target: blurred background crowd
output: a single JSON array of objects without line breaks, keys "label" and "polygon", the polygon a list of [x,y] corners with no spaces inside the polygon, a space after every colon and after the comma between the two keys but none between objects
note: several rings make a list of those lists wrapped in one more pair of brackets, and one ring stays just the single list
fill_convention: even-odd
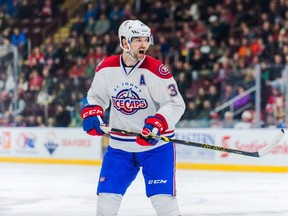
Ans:
[{"label": "blurred background crowd", "polygon": [[[171,71],[185,100],[187,109],[178,125],[180,127],[217,127],[222,128],[279,127],[286,127],[287,121],[288,27],[288,0],[142,0],[42,0],[0,0],[0,122],[0,126],[10,127],[79,127],[83,124],[79,114],[82,101],[92,81],[96,65],[106,56],[121,53],[117,34],[119,25],[126,19],[139,19],[151,28],[154,38],[154,45],[150,47],[149,54],[163,62]],[[261,113],[260,122],[255,122],[255,88],[257,76],[260,80]],[[225,103],[229,105],[221,109],[217,109]],[[10,49],[16,46],[17,52]],[[261,72],[257,75],[255,67]]]}]

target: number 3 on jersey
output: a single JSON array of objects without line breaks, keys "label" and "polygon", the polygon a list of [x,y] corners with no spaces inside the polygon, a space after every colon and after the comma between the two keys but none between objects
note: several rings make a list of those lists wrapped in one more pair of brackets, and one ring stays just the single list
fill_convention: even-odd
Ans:
[{"label": "number 3 on jersey", "polygon": [[176,86],[174,84],[170,84],[169,86],[168,84],[169,95],[172,97],[176,96],[178,94]]}]

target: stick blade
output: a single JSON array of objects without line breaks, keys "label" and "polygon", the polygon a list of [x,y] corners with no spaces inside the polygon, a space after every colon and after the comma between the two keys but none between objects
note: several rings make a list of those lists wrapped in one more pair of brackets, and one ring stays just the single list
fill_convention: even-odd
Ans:
[{"label": "stick blade", "polygon": [[283,138],[284,134],[284,129],[281,129],[274,138],[267,146],[263,148],[258,151],[259,157],[260,157],[268,153],[277,145],[278,145],[282,138]]}]

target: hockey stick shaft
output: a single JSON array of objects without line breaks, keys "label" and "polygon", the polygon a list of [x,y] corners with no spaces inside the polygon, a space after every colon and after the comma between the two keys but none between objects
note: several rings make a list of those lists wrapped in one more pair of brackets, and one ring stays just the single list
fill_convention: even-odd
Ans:
[{"label": "hockey stick shaft", "polygon": [[[213,150],[224,152],[232,153],[242,155],[254,157],[260,157],[269,152],[280,142],[284,134],[284,129],[281,129],[274,138],[268,145],[256,152],[250,152],[234,149],[218,146],[190,141],[182,140],[171,138],[164,136],[156,136],[158,135],[147,137],[168,142],[173,142],[179,144],[190,146],[203,148]],[[119,133],[127,135],[135,136],[142,135],[140,134],[142,133],[129,130],[120,129],[109,127],[103,125],[101,128],[104,132],[108,134],[112,132],[117,133]]]}]

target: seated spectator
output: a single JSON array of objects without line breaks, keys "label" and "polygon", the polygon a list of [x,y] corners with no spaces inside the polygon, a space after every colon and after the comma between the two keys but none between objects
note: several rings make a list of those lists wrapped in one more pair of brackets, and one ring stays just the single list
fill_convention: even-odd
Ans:
[{"label": "seated spectator", "polygon": [[17,13],[15,17],[18,19],[22,20],[23,19],[30,18],[33,14],[33,8],[30,4],[29,6],[29,1],[27,0],[22,0]]},{"label": "seated spectator", "polygon": [[88,38],[92,36],[93,34],[94,36],[95,24],[95,19],[93,17],[89,17],[88,22],[85,26],[84,30],[84,34],[86,38]]},{"label": "seated spectator", "polygon": [[86,66],[86,62],[84,58],[80,57],[78,57],[75,64],[72,67],[69,71],[69,77],[75,80],[77,80],[81,77],[83,76]]},{"label": "seated spectator", "polygon": [[269,113],[266,117],[264,122],[265,122],[263,126],[263,127],[268,128],[277,128],[277,120],[275,116],[271,113]]},{"label": "seated spectator", "polygon": [[278,88],[276,88],[272,87],[272,92],[270,96],[268,98],[267,103],[265,109],[265,110],[267,114],[271,114],[277,119],[282,118],[285,114],[285,106],[283,94],[282,95]]},{"label": "seated spectator", "polygon": [[77,32],[78,35],[81,35],[83,33],[85,26],[83,18],[81,14],[78,14],[75,20],[75,22],[73,22],[71,29],[71,31],[73,31]]},{"label": "seated spectator", "polygon": [[2,114],[0,112],[0,127],[9,127],[13,126],[11,119],[11,117],[7,111],[6,113]]},{"label": "seated spectator", "polygon": [[251,51],[254,56],[260,56],[265,49],[265,44],[263,42],[262,38],[259,38],[255,37],[252,41],[250,45],[250,47]]},{"label": "seated spectator", "polygon": [[[236,94],[235,94],[233,86],[229,83],[227,83],[224,88],[224,92],[222,94],[220,99],[220,103],[223,104],[229,101],[234,98]],[[223,116],[225,112],[228,111],[228,107],[227,109],[221,111],[222,113]]]},{"label": "seated spectator", "polygon": [[[76,32],[72,32],[72,34],[67,40],[68,45],[67,46],[65,49],[66,55],[66,59],[64,60],[69,60],[69,58],[73,58],[72,59],[78,56],[83,56],[87,51],[86,49],[84,37],[81,35],[77,35],[77,33]],[[66,61],[62,63],[65,63],[66,65]]]},{"label": "seated spectator", "polygon": [[0,113],[4,114],[8,111],[6,110],[9,110],[9,107],[11,103],[11,97],[10,97],[8,92],[6,91],[0,91]]},{"label": "seated spectator", "polygon": [[96,46],[95,56],[95,60],[97,65],[106,57],[106,53],[105,52],[101,46]]},{"label": "seated spectator", "polygon": [[91,58],[95,60],[95,57],[96,53],[94,47],[89,47],[88,50],[88,52],[85,57],[86,62],[89,62],[90,57]]},{"label": "seated spectator", "polygon": [[7,22],[6,24],[3,18],[0,18],[0,32],[2,33],[8,26]]},{"label": "seated spectator", "polygon": [[20,73],[19,75],[18,86],[18,90],[21,91],[25,91],[23,92],[27,91],[29,86],[28,81],[27,81],[24,73]]},{"label": "seated spectator", "polygon": [[26,106],[27,106],[25,101],[23,97],[24,96],[24,92],[22,91],[18,91],[18,97],[16,102],[12,101],[10,105],[11,114],[15,117],[15,116],[22,115],[24,113]]},{"label": "seated spectator", "polygon": [[232,112],[228,111],[227,110],[224,114],[223,124],[223,128],[234,128],[234,126],[236,122],[234,119],[234,114]]},{"label": "seated spectator", "polygon": [[220,105],[219,103],[220,97],[219,92],[218,94],[217,89],[215,85],[210,85],[208,90],[207,99],[210,100],[212,108],[215,108]]},{"label": "seated spectator", "polygon": [[117,18],[118,16],[121,21],[123,18],[123,11],[119,5],[115,4],[111,10],[110,9],[109,18],[112,19],[113,19],[114,16],[117,15]]},{"label": "seated spectator", "polygon": [[81,108],[79,102],[78,105],[77,103],[72,111],[71,109],[71,121],[69,125],[69,127],[81,127],[82,125],[82,119],[80,115],[81,111]]},{"label": "seated spectator", "polygon": [[166,38],[167,37],[161,36],[159,37],[159,41],[160,51],[159,49],[162,59],[162,61],[165,62],[165,57],[167,57],[169,53],[170,49],[170,45]]},{"label": "seated spectator", "polygon": [[[54,100],[53,99],[53,104],[61,104],[66,106],[71,100],[70,96],[70,92],[71,90],[67,84],[63,82],[61,82],[60,81],[58,89],[57,87],[56,90],[57,91],[53,91],[52,96]],[[56,95],[53,94],[57,93],[56,94]]]},{"label": "seated spectator", "polygon": [[181,119],[186,120],[195,120],[197,116],[197,111],[195,103],[193,101],[189,101],[187,104],[187,107]]},{"label": "seated spectator", "polygon": [[151,17],[152,21],[156,22],[163,23],[166,18],[168,17],[167,10],[165,6],[162,2],[163,1],[156,0],[158,1],[153,1],[153,3],[151,7]]},{"label": "seated spectator", "polygon": [[35,69],[33,69],[30,75],[29,84],[29,90],[31,91],[38,92],[41,88],[42,82],[42,78],[39,74],[39,72]]},{"label": "seated spectator", "polygon": [[279,43],[280,46],[283,47],[285,43],[287,46],[288,42],[288,19],[286,19],[284,25],[281,29],[279,33],[278,39]]},{"label": "seated spectator", "polygon": [[29,115],[28,117],[27,115],[26,122],[26,127],[37,127],[38,126],[37,122],[36,117],[35,115]]},{"label": "seated spectator", "polygon": [[238,51],[238,54],[240,58],[245,58],[250,56],[251,54],[251,50],[249,46],[248,41],[246,38],[242,38],[241,46],[240,47]]},{"label": "seated spectator", "polygon": [[209,120],[211,116],[210,117],[211,110],[212,112],[211,102],[209,100],[205,99],[203,102],[203,104],[199,111],[198,116],[197,114],[197,119],[205,120]]},{"label": "seated spectator", "polygon": [[10,45],[11,35],[11,28],[9,27],[7,27],[3,29],[3,32],[2,30],[0,35],[1,41],[0,39],[1,46],[2,44],[5,45]]},{"label": "seated spectator", "polygon": [[178,86],[179,92],[182,94],[180,95],[184,95],[187,90],[190,86],[189,78],[188,80],[185,73],[186,72],[180,72],[176,78],[177,84],[178,82]]},{"label": "seated spectator", "polygon": [[36,117],[37,127],[46,127],[46,126],[44,122],[43,116],[39,115]]},{"label": "seated spectator", "polygon": [[55,118],[51,116],[49,117],[48,118],[47,123],[47,127],[55,127]]},{"label": "seated spectator", "polygon": [[[14,120],[13,127],[26,127],[26,124],[25,119],[23,115],[18,115],[14,117]],[[1,127],[1,123],[0,125]]]},{"label": "seated spectator", "polygon": [[253,116],[251,112],[247,110],[243,112],[241,116],[241,121],[235,124],[234,127],[236,129],[245,129],[252,128],[253,125],[252,124]]},{"label": "seated spectator", "polygon": [[63,105],[59,104],[57,106],[56,104],[55,117],[55,127],[68,127],[71,122],[70,112],[63,107]]},{"label": "seated spectator", "polygon": [[43,69],[42,74],[43,79],[43,83],[42,86],[45,86],[45,92],[46,90],[48,94],[51,95],[55,84],[58,82],[58,79],[54,76],[51,75],[50,68],[47,66],[46,65]]},{"label": "seated spectator", "polygon": [[123,17],[125,20],[128,19],[132,19],[133,15],[133,11],[131,3],[129,3],[127,2],[124,7],[123,12]]},{"label": "seated spectator", "polygon": [[[194,101],[197,108],[197,110],[201,110],[203,107],[204,101],[207,100],[207,97],[205,89],[203,87],[199,87],[196,96],[194,96]],[[210,104],[211,106],[211,102],[209,102]]]},{"label": "seated spectator", "polygon": [[85,24],[86,26],[91,18],[94,20],[97,18],[98,18],[100,9],[100,4],[102,3],[98,2],[95,6],[95,3],[93,2],[89,2],[87,5],[87,9],[85,10],[83,19],[84,19]]},{"label": "seated spectator", "polygon": [[43,53],[44,55],[45,66],[48,66],[51,71],[54,72],[60,67],[61,59],[61,55],[60,55],[52,44],[51,44],[47,46],[47,49],[45,53]]},{"label": "seated spectator", "polygon": [[103,35],[107,33],[109,31],[111,23],[110,22],[110,21],[104,13],[101,13],[100,16],[99,21],[98,19],[95,23],[94,29],[94,33],[97,35]]},{"label": "seated spectator", "polygon": [[41,85],[41,90],[39,90],[36,100],[37,104],[41,106],[43,109],[43,107],[49,105],[47,104],[51,104],[54,99],[55,99],[53,95],[48,94],[46,80],[43,80],[42,87]]},{"label": "seated spectator", "polygon": [[105,34],[104,37],[103,46],[102,44],[103,49],[107,56],[109,56],[113,54],[114,52],[115,54],[115,48],[116,50],[117,44],[115,43],[116,42],[111,40],[111,36],[109,34]]},{"label": "seated spectator", "polygon": [[3,127],[4,125],[4,120],[3,122],[4,116],[1,112],[0,114],[0,127]]},{"label": "seated spectator", "polygon": [[269,78],[271,86],[277,88],[282,92],[280,93],[284,93],[285,86],[283,78],[282,78],[285,66],[283,63],[282,56],[278,54],[274,56],[274,63],[270,68],[271,73],[270,74]]},{"label": "seated spectator", "polygon": [[51,0],[45,0],[44,3],[44,4],[41,10],[40,15],[45,17],[49,17],[53,15],[52,10],[52,4]]},{"label": "seated spectator", "polygon": [[223,126],[223,122],[220,118],[220,115],[216,112],[211,111],[210,114],[210,126],[208,127],[213,128],[222,128]]},{"label": "seated spectator", "polygon": [[109,19],[111,20],[111,24],[110,29],[111,29],[111,33],[117,34],[119,26],[121,25],[121,20],[123,19],[119,18],[118,14],[114,14],[112,18],[110,16]]},{"label": "seated spectator", "polygon": [[44,53],[41,52],[40,47],[36,46],[33,51],[29,56],[28,59],[29,65],[32,69],[32,67],[38,67],[36,68],[42,69],[45,62],[45,58]]},{"label": "seated spectator", "polygon": [[84,78],[89,80],[91,81],[94,77],[95,73],[95,69],[97,65],[95,59],[96,58],[92,58],[90,57],[88,61],[88,63],[83,74],[83,76]]},{"label": "seated spectator", "polygon": [[26,35],[25,36],[24,32],[20,31],[21,30],[17,27],[14,27],[11,37],[11,41],[13,45],[17,47],[18,49],[22,50],[24,49],[27,42]]}]

